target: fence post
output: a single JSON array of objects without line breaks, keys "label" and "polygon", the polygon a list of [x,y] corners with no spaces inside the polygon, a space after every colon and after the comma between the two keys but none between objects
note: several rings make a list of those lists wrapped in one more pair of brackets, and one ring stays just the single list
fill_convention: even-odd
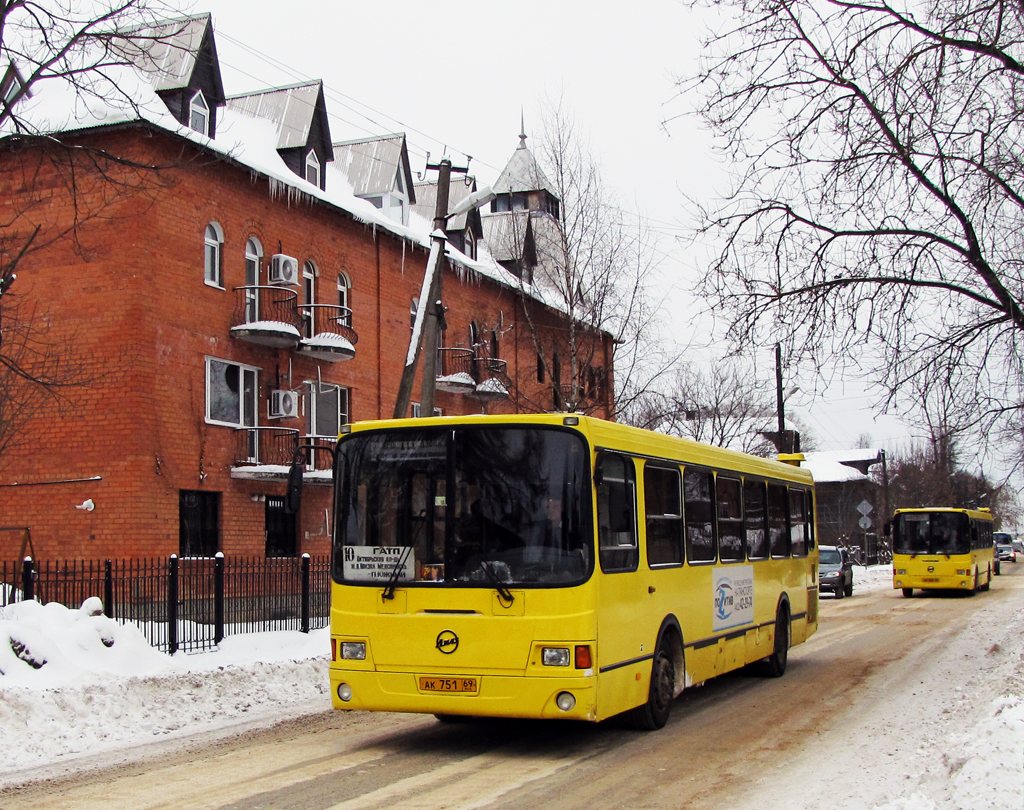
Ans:
[{"label": "fence post", "polygon": [[23,561],[22,572],[22,588],[23,600],[27,601],[34,599],[34,565],[31,556],[26,556]]},{"label": "fence post", "polygon": [[112,560],[106,559],[104,565],[104,599],[105,615],[109,618],[114,618],[115,613],[113,604],[114,594],[113,589]]},{"label": "fence post", "polygon": [[215,628],[214,643],[219,645],[224,638],[224,626],[225,622],[224,605],[225,561],[223,552],[218,551],[215,555],[214,562],[214,622]]},{"label": "fence post", "polygon": [[301,632],[305,633],[309,633],[310,627],[310,555],[307,553],[303,553],[301,562]]},{"label": "fence post", "polygon": [[168,570],[167,601],[168,641],[168,652],[172,655],[178,651],[178,635],[177,631],[178,617],[178,556],[173,554],[169,557]]}]

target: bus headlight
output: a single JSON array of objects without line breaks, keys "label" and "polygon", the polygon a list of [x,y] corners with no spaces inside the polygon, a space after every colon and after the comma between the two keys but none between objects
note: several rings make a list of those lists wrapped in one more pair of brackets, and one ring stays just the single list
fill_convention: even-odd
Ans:
[{"label": "bus headlight", "polygon": [[570,651],[568,647],[542,647],[542,664],[545,666],[551,666],[568,667],[570,664]]},{"label": "bus headlight", "polygon": [[556,698],[556,704],[559,709],[564,712],[572,711],[576,704],[576,699],[570,692],[560,692]]},{"label": "bus headlight", "polygon": [[352,687],[346,683],[340,683],[337,688],[337,693],[340,700],[347,703],[352,699]]},{"label": "bus headlight", "polygon": [[343,642],[341,645],[341,658],[344,660],[365,660],[366,656],[366,646],[365,642]]}]

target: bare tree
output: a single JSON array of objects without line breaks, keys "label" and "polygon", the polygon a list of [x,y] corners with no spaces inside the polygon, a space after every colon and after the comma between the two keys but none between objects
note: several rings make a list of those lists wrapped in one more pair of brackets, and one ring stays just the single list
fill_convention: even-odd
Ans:
[{"label": "bare tree", "polygon": [[[552,194],[554,211],[512,212],[503,237],[518,250],[517,272],[525,316],[537,356],[542,358],[555,407],[591,412],[604,404],[613,417],[629,416],[631,405],[672,362],[657,349],[658,306],[648,289],[654,268],[652,239],[637,218],[617,206],[586,143],[579,136],[565,110],[560,105],[547,114],[530,185]],[[556,330],[539,317],[538,298],[563,315]],[[608,379],[604,353],[610,350],[615,371],[614,381]],[[534,407],[548,408],[552,403],[533,403]],[[612,336],[606,346],[605,334]]]},{"label": "bare tree", "polygon": [[759,383],[748,366],[733,359],[723,359],[704,369],[688,363],[677,370],[669,392],[663,395],[646,397],[647,404],[643,417],[646,426],[702,442],[763,456],[771,455],[775,449],[762,433],[771,427],[775,418],[775,403],[771,388]]},{"label": "bare tree", "polygon": [[948,378],[962,397],[969,391],[955,380],[969,379],[975,431],[992,433],[994,425],[1019,419],[1024,403],[1024,226],[1024,184],[1021,92],[1024,88],[1024,7],[1016,0],[926,0],[896,4],[882,0],[739,0],[721,5],[736,12],[708,44],[708,61],[681,87],[702,94],[698,111],[711,126],[738,174],[733,194],[705,214],[700,234],[720,238],[720,253],[698,288],[716,312],[727,313],[732,338],[742,345],[786,340],[793,354],[812,359],[827,373],[846,358],[886,390],[883,404],[907,407],[915,386],[933,389]]},{"label": "bare tree", "polygon": [[[34,253],[64,241],[81,251],[77,233],[84,223],[107,214],[110,204],[122,194],[158,186],[153,182],[160,167],[140,163],[87,143],[63,138],[60,130],[76,115],[91,109],[120,110],[138,118],[138,76],[158,70],[157,52],[171,41],[181,24],[157,24],[174,11],[170,5],[156,0],[0,0],[0,174],[10,187],[37,189],[37,195],[19,195],[17,207],[0,205],[0,454],[17,441],[19,427],[45,397],[61,398],[61,390],[89,382],[66,337],[57,344],[47,338],[44,318],[36,303],[18,299],[17,270]],[[52,201],[58,195],[72,206],[70,221],[59,225]],[[51,96],[44,105],[37,102],[43,90]]]}]

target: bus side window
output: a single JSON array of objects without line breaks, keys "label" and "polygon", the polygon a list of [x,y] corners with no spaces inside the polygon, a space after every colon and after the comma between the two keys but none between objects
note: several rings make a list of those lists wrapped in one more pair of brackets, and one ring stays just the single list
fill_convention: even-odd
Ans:
[{"label": "bus side window", "polygon": [[767,488],[768,492],[768,514],[770,554],[772,558],[783,558],[789,556],[789,534],[787,516],[787,490],[785,486],[776,484],[769,484]]},{"label": "bus side window", "polygon": [[635,571],[638,563],[638,550],[636,524],[636,492],[635,475],[631,460],[614,454],[606,453],[599,456],[595,478],[598,482],[597,490],[599,547],[601,568],[605,571]]},{"label": "bus side window", "polygon": [[743,489],[744,509],[744,523],[748,558],[753,560],[768,558],[768,536],[766,526],[765,485],[764,481],[745,480]]},{"label": "bus side window", "polygon": [[646,518],[646,551],[648,566],[680,565],[683,561],[682,528],[682,508],[679,470],[648,465],[644,467],[643,475]]},{"label": "bus side window", "polygon": [[712,473],[707,470],[687,468],[684,472],[684,505],[686,540],[686,557],[691,564],[713,562],[716,557],[715,516],[713,505],[713,486]]},{"label": "bus side window", "polygon": [[720,557],[723,562],[735,562],[744,560],[743,522],[742,517],[741,486],[738,479],[728,478],[718,474],[716,478],[716,498]]},{"label": "bus side window", "polygon": [[804,491],[797,489],[789,489],[790,520],[790,537],[791,549],[793,556],[807,556],[807,516],[805,512],[805,504]]}]

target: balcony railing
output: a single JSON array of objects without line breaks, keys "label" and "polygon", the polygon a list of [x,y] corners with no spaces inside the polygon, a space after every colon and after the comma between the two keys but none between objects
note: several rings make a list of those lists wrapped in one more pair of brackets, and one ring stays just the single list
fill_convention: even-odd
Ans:
[{"label": "balcony railing", "polygon": [[474,365],[476,385],[473,394],[478,399],[491,401],[501,399],[507,399],[509,395],[508,387],[509,383],[507,372],[507,361],[499,359],[482,357],[474,359]]},{"label": "balcony railing", "polygon": [[299,429],[271,426],[253,426],[236,428],[237,441],[232,473],[245,472],[241,477],[268,477],[273,478],[286,477],[289,466],[293,460],[300,434]]},{"label": "balcony railing", "polygon": [[285,347],[292,348],[298,346],[301,337],[298,326],[297,292],[290,288],[266,285],[246,285],[234,288],[236,297],[231,330],[232,335],[244,340],[261,345],[281,348]]},{"label": "balcony railing", "polygon": [[472,349],[464,348],[452,348],[447,347],[438,349],[438,360],[436,378],[436,389],[450,393],[465,394],[475,390],[477,382],[473,375],[474,367],[474,354]]},{"label": "balcony railing", "polygon": [[[334,456],[333,452],[337,443],[337,436],[305,434],[299,440],[304,447],[307,463],[306,468],[309,473],[330,473],[332,469]],[[330,480],[329,475],[326,480]]]},{"label": "balcony railing", "polygon": [[351,325],[353,312],[348,307],[331,304],[303,304],[298,307],[303,335],[298,348],[299,352],[311,357],[329,362],[336,362],[353,358],[358,337]]}]

